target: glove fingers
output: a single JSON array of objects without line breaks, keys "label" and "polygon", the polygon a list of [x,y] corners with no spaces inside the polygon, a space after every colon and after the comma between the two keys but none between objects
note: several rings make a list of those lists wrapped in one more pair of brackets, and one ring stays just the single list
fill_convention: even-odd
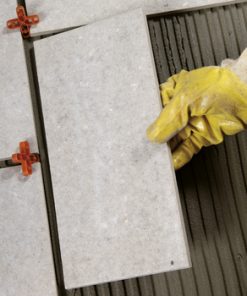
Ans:
[{"label": "glove fingers", "polygon": [[179,78],[179,77],[183,75],[184,76],[187,71],[183,70],[181,72],[172,76],[165,82],[160,85],[160,90],[162,101],[163,106],[166,106],[170,101],[173,97],[175,90],[176,85]]},{"label": "glove fingers", "polygon": [[179,169],[188,162],[190,161],[194,154],[198,153],[203,146],[207,147],[211,145],[215,145],[221,143],[223,140],[223,133],[230,135],[234,134],[242,130],[243,128],[242,124],[232,116],[215,115],[213,116],[192,117],[188,125],[176,135],[176,137],[170,141],[170,146],[173,153],[173,158],[175,169]]},{"label": "glove fingers", "polygon": [[166,107],[165,107],[156,120],[147,130],[147,135],[150,141],[160,143],[169,141],[173,137],[183,129],[187,125],[188,121],[188,106],[185,101],[178,97],[174,97]]},{"label": "glove fingers", "polygon": [[242,122],[235,117],[230,114],[215,114],[213,115],[209,115],[197,117],[191,117],[189,124],[191,126],[191,130],[193,134],[197,134],[201,136],[203,142],[203,146],[209,146],[213,144],[218,144],[222,142],[224,137],[224,134],[228,135],[232,135],[237,133],[244,129]]},{"label": "glove fingers", "polygon": [[162,103],[163,107],[167,105],[169,103],[173,96],[174,92],[175,85],[175,81],[171,78],[168,79],[168,81],[160,85],[160,92],[162,100]]},{"label": "glove fingers", "polygon": [[198,135],[192,134],[191,136],[183,141],[172,154],[174,166],[176,171],[182,167],[192,159],[193,155],[198,153],[202,147],[203,145],[203,139]]},{"label": "glove fingers", "polygon": [[190,124],[188,124],[185,128],[181,130],[178,134],[169,141],[169,144],[172,152],[185,140],[191,135],[192,131]]},{"label": "glove fingers", "polygon": [[168,143],[170,148],[172,152],[180,145],[181,141],[178,136],[177,134],[176,136],[171,139]]}]

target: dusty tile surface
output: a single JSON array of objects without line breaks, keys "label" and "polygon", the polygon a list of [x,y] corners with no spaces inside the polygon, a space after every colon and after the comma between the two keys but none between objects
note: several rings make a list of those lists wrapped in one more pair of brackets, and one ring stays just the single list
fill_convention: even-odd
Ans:
[{"label": "dusty tile surface", "polygon": [[0,159],[10,157],[18,148],[18,143],[23,140],[28,140],[30,143],[33,150],[37,151],[37,145],[35,131],[33,121],[33,115],[28,81],[22,40],[19,32],[11,31],[7,31],[6,26],[6,20],[10,19],[15,17],[15,13],[16,5],[15,1],[5,1],[0,4],[0,24],[1,24],[0,39],[0,98],[1,96],[0,105],[1,114],[0,119]]},{"label": "dusty tile surface", "polygon": [[35,50],[48,145],[63,264],[66,288],[70,288],[189,267],[189,259],[173,168],[167,146],[150,144],[146,139],[145,130],[160,111],[160,99],[147,30],[146,19],[140,9],[104,21],[36,42]]},{"label": "dusty tile surface", "polygon": [[206,6],[210,5],[211,6],[223,3],[233,2],[235,1],[229,0],[186,0],[167,0],[167,9],[165,10],[174,10],[190,8],[197,8]]},{"label": "dusty tile surface", "polygon": [[[0,295],[7,296],[17,296],[21,295],[30,296],[57,295],[52,255],[43,186],[40,165],[35,165],[33,177],[25,178],[20,174],[20,167],[0,169],[0,255]],[[26,140],[30,142],[32,150],[38,152],[30,97],[22,41],[19,33],[7,32],[5,28],[6,19],[15,18],[16,1],[3,1],[0,5],[0,21],[1,25],[0,38],[0,107],[1,111],[0,122],[0,159],[8,157],[17,150],[19,141]]]},{"label": "dusty tile surface", "polygon": [[15,296],[20,295],[31,296],[35,295],[42,296],[44,295],[53,296],[57,295],[51,247],[50,242],[46,211],[45,200],[40,166],[36,164],[32,177],[27,178],[22,176],[19,167],[4,169],[0,169],[0,207],[1,211],[0,220],[0,233],[1,237],[0,244],[0,279],[1,295],[8,296]]},{"label": "dusty tile surface", "polygon": [[119,0],[77,0],[73,1],[73,5],[71,5],[71,1],[67,0],[52,0],[54,1],[46,0],[41,1],[35,0],[26,0],[27,9],[29,14],[39,13],[41,21],[37,26],[32,28],[32,34],[35,35],[70,27],[82,25],[90,23],[107,18],[107,17],[138,8],[142,7],[147,15],[159,13],[163,13],[167,11],[208,5],[218,3],[227,2],[231,2],[231,0],[192,0],[188,1],[182,0],[127,0],[123,1]]},{"label": "dusty tile surface", "polygon": [[123,1],[119,0],[75,0],[72,5],[70,0],[52,0],[54,1],[46,0],[41,1],[33,0],[26,0],[28,13],[39,13],[40,15],[41,21],[39,25],[32,29],[33,34],[50,31],[91,23],[97,20],[103,19],[108,17],[114,15],[141,7],[145,8],[147,12],[152,13],[163,11],[166,6],[166,0],[127,0]]}]

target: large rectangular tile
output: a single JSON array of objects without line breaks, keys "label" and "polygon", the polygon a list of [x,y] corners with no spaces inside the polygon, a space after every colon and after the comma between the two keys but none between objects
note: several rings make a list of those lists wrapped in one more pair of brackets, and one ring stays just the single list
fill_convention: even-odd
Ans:
[{"label": "large rectangular tile", "polygon": [[54,1],[46,0],[41,1],[35,0],[26,0],[27,9],[29,14],[39,13],[41,22],[36,26],[32,28],[32,36],[71,27],[88,24],[117,14],[138,8],[143,8],[146,15],[161,13],[176,9],[182,9],[192,7],[204,6],[206,5],[225,2],[230,2],[233,0],[194,0],[190,1],[180,0],[127,0],[123,1],[119,0],[75,0],[72,4],[70,0],[52,0]]},{"label": "large rectangular tile", "polygon": [[96,23],[35,42],[35,51],[50,161],[65,282],[67,288],[82,286],[189,267],[190,263],[174,173],[167,145],[155,145],[147,142],[145,130],[158,114],[161,108],[159,92],[148,33],[146,18],[140,9]]},{"label": "large rectangular tile", "polygon": [[[52,296],[57,295],[57,291],[51,246],[43,185],[40,164],[35,164],[33,175],[27,178],[22,176],[20,167],[0,169],[0,255],[0,295],[7,296],[41,296],[45,295]],[[29,140],[33,152],[38,152],[29,87],[22,41],[20,33],[7,32],[4,28],[6,24],[6,20],[15,17],[16,1],[3,1],[0,5],[0,22],[1,26],[0,35],[0,107],[1,111],[0,122],[0,159],[8,157],[17,150],[19,141]]]}]

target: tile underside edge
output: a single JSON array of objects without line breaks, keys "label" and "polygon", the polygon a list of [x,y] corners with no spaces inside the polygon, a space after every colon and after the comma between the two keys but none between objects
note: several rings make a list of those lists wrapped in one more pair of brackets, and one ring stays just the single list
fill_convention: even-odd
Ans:
[{"label": "tile underside edge", "polygon": [[[186,230],[181,203],[181,201],[179,195],[178,186],[177,184],[175,172],[173,164],[172,155],[169,147],[168,147],[170,162],[171,172],[172,170],[173,176],[174,185],[176,192],[176,198],[178,206],[180,217],[181,226],[183,230],[183,234],[186,250],[188,261],[189,266],[187,268],[191,267],[192,265],[190,254],[188,239],[186,234]],[[160,101],[159,102],[160,106],[160,110],[162,110],[162,102],[160,94],[159,89],[159,85],[155,62],[154,51],[153,53],[151,38],[149,30],[147,15],[146,17],[143,11],[144,26],[145,24],[147,37],[149,48],[150,46],[150,56],[152,61],[154,76],[156,77],[157,85],[157,97],[160,97]]]}]

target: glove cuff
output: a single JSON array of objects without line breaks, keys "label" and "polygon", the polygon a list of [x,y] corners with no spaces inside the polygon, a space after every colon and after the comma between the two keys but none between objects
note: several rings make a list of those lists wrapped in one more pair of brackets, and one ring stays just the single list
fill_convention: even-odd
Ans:
[{"label": "glove cuff", "polygon": [[239,58],[235,60],[233,59],[226,59],[222,61],[221,66],[222,67],[227,68],[236,74],[240,80],[246,84],[247,84],[247,47],[242,53]]}]

